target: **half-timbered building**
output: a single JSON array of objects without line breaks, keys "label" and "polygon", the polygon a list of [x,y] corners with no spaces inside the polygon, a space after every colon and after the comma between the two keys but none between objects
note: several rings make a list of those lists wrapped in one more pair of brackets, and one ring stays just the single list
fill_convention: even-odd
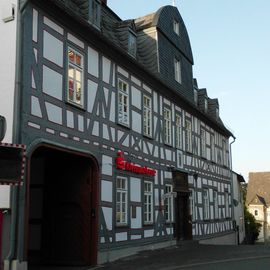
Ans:
[{"label": "half-timbered building", "polygon": [[[17,2],[16,7],[7,0],[10,19],[0,25],[2,29],[16,23],[14,35],[8,42],[16,42],[16,61],[13,84],[8,90],[8,101],[1,98],[8,110],[0,113],[8,119],[7,140],[26,145],[27,168],[23,182],[15,196],[11,196],[11,205],[16,211],[10,213],[17,216],[17,223],[11,223],[9,253],[5,258],[8,266],[13,259],[17,262],[14,269],[36,264],[92,265],[128,255],[142,249],[160,247],[184,240],[196,240],[204,242],[235,242],[233,229],[230,148],[229,139],[234,136],[224,125],[219,116],[219,100],[208,97],[206,88],[200,89],[192,74],[193,58],[187,30],[177,8],[172,6],[164,6],[152,14],[140,18],[122,21],[107,5],[107,1],[93,0],[50,0],[44,1],[26,0]],[[9,52],[1,50],[0,54],[5,59]]]}]

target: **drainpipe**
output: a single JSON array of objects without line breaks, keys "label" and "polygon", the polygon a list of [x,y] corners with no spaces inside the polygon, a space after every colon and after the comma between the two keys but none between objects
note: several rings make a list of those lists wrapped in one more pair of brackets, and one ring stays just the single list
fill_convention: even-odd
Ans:
[{"label": "drainpipe", "polygon": [[232,163],[232,144],[235,142],[236,138],[235,136],[231,136],[233,137],[233,141],[230,144],[230,166],[231,182],[231,197],[232,213],[232,219],[234,222],[234,206],[233,202],[234,194],[233,176]]},{"label": "drainpipe", "polygon": [[[20,143],[20,125],[21,103],[21,97],[22,77],[22,73],[21,69],[22,63],[22,42],[23,44],[22,37],[22,14],[29,0],[18,0],[17,5],[17,18],[16,41],[16,51],[15,74],[14,99],[14,107],[13,111],[14,115],[13,124],[13,137],[12,139],[13,143]],[[15,258],[16,254],[17,233],[19,214],[18,210],[19,206],[19,192],[22,187],[16,186],[11,188],[11,201],[10,203],[12,208],[11,215],[10,241],[9,252],[5,261],[6,269],[11,270],[11,261]]]}]

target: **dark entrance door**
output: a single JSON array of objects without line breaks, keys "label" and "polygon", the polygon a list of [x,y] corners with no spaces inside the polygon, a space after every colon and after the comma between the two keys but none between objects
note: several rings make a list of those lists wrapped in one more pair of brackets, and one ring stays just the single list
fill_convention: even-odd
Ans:
[{"label": "dark entrance door", "polygon": [[65,265],[91,265],[96,263],[97,245],[97,219],[95,211],[97,204],[97,169],[96,164],[93,164],[90,158],[72,153],[49,149],[45,147],[41,147],[31,156],[31,164],[29,192],[30,196],[28,257],[30,265],[38,264]]},{"label": "dark entrance door", "polygon": [[188,174],[178,171],[173,172],[174,191],[177,192],[177,196],[175,200],[175,218],[176,216],[175,225],[175,236],[177,240],[192,240],[192,224],[190,212],[189,199],[189,194],[190,194],[188,186]]}]

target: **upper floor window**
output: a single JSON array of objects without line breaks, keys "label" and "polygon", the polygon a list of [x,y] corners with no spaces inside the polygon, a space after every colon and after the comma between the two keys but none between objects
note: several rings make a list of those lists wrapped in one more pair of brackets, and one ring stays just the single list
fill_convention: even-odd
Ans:
[{"label": "upper floor window", "polygon": [[128,208],[127,204],[128,202],[127,198],[128,194],[127,183],[127,178],[123,177],[117,177],[116,182],[116,224],[119,225],[126,225],[127,223],[127,212]]},{"label": "upper floor window", "polygon": [[83,63],[83,55],[74,49],[69,47],[68,50],[68,87],[67,92],[68,90],[67,97],[68,101],[74,104],[81,106],[83,106],[83,70],[84,72]]},{"label": "upper floor window", "polygon": [[181,116],[178,114],[176,114],[175,120],[176,124],[175,122],[176,130],[176,139],[175,137],[176,143],[176,148],[181,148],[182,146],[182,125]]},{"label": "upper floor window", "polygon": [[210,218],[209,207],[209,194],[208,189],[204,189],[203,192],[203,207],[204,219],[208,219]]},{"label": "upper floor window", "polygon": [[91,21],[93,25],[98,26],[96,27],[100,28],[100,11],[101,7],[100,0],[90,0],[89,11],[89,15],[90,21]]},{"label": "upper floor window", "polygon": [[143,127],[144,135],[151,136],[152,136],[152,105],[151,98],[149,96],[145,95],[143,97]]},{"label": "upper floor window", "polygon": [[206,113],[208,110],[208,100],[206,97],[204,100],[204,109]]},{"label": "upper floor window", "polygon": [[128,84],[124,81],[120,79],[118,79],[118,121],[121,125],[122,124],[129,126],[129,93]]},{"label": "upper floor window", "polygon": [[203,129],[201,129],[201,156],[205,158],[207,157],[206,146],[206,131]]},{"label": "upper floor window", "polygon": [[218,119],[219,115],[219,109],[220,108],[216,107],[216,116]]},{"label": "upper floor window", "polygon": [[179,26],[179,22],[175,20],[173,20],[173,29],[176,34],[179,35],[180,31],[179,32],[180,27]]},{"label": "upper floor window", "polygon": [[128,41],[128,52],[131,56],[136,57],[137,49],[137,40],[136,35],[131,32],[129,32]]},{"label": "upper floor window", "polygon": [[167,144],[171,144],[171,112],[168,108],[164,108],[164,142]]},{"label": "upper floor window", "polygon": [[254,213],[255,216],[258,216],[258,210],[255,210]]},{"label": "upper floor window", "polygon": [[[166,222],[172,222],[174,221],[173,210],[173,202],[174,198],[173,196],[169,196],[164,199],[164,213]],[[165,185],[165,194],[169,194],[171,193],[173,189],[172,190],[172,185]]]},{"label": "upper floor window", "polygon": [[218,191],[216,190],[213,191],[213,195],[214,211],[214,218],[217,219],[218,219],[219,215],[218,210]]},{"label": "upper floor window", "polygon": [[214,134],[211,134],[210,137],[211,151],[211,160],[214,161],[215,161],[215,139]]},{"label": "upper floor window", "polygon": [[178,83],[182,83],[181,68],[181,63],[179,59],[175,58],[174,59],[174,71],[175,79]]},{"label": "upper floor window", "polygon": [[225,215],[226,217],[230,217],[229,206],[230,202],[229,201],[229,196],[228,192],[225,192]]},{"label": "upper floor window", "polygon": [[146,224],[153,223],[153,183],[151,182],[145,181],[144,184],[144,223]]},{"label": "upper floor window", "polygon": [[186,146],[186,151],[191,152],[192,150],[192,130],[191,121],[186,119],[185,124],[186,130],[185,134]]}]

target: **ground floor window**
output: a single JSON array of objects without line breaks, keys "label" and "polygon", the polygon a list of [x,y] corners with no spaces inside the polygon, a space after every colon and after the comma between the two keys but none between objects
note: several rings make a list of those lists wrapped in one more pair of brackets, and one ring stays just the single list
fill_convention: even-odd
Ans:
[{"label": "ground floor window", "polygon": [[145,181],[144,184],[144,224],[148,224],[153,223],[153,183],[151,182]]},{"label": "ground floor window", "polygon": [[123,177],[117,177],[116,182],[116,224],[119,225],[126,225],[127,223],[127,208],[128,210],[127,203],[127,197],[128,193],[127,186],[127,178]]}]

